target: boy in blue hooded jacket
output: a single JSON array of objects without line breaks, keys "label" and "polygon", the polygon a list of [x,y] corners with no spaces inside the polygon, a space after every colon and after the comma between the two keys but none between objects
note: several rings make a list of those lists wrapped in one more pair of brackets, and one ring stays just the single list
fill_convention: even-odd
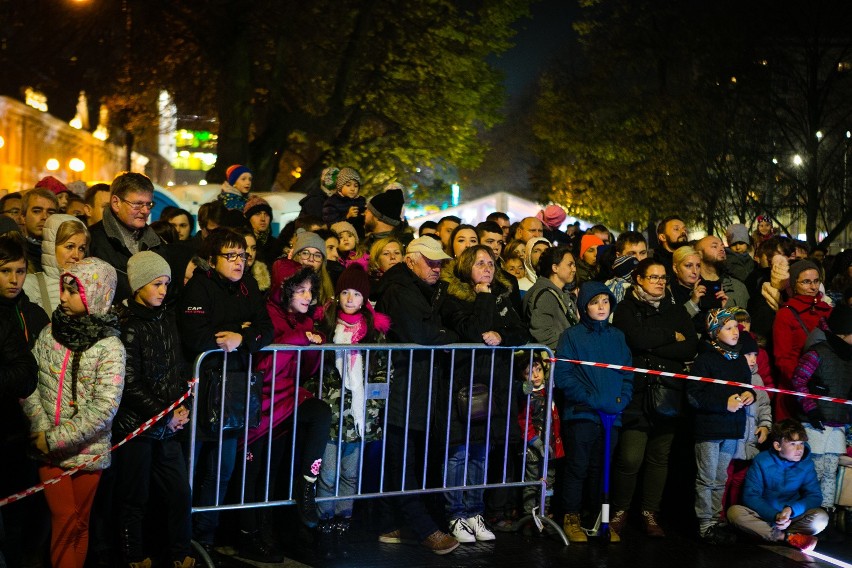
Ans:
[{"label": "boy in blue hooded jacket", "polygon": [[[555,373],[555,385],[565,393],[562,414],[562,437],[566,455],[562,485],[562,502],[566,513],[563,525],[570,542],[586,542],[587,538],[580,525],[580,513],[583,502],[584,483],[588,491],[587,503],[598,503],[601,496],[600,485],[602,460],[604,449],[604,432],[598,411],[619,415],[629,403],[632,393],[633,372],[601,368],[558,361]],[[632,357],[622,332],[609,324],[609,317],[617,302],[613,294],[603,283],[590,281],[581,286],[577,300],[582,322],[565,330],[560,338],[557,349],[557,357],[630,366]],[[617,431],[613,428],[611,448],[616,446]],[[620,426],[620,418],[616,418],[615,426]],[[617,535],[611,534],[611,540],[618,539]]]},{"label": "boy in blue hooded jacket", "polygon": [[744,532],[758,536],[768,541],[785,542],[804,551],[811,551],[817,543],[815,535],[824,530],[828,523],[828,514],[820,506],[823,497],[807,442],[807,433],[799,422],[788,419],[774,425],[772,431],[772,448],[758,454],[747,472],[743,496],[743,505],[734,505],[727,510],[727,517],[730,523]]}]

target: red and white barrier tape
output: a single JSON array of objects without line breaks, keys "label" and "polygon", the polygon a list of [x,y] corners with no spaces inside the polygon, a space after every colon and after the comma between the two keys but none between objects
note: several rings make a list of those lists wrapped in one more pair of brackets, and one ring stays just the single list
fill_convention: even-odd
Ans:
[{"label": "red and white barrier tape", "polygon": [[852,400],[823,396],[778,388],[754,385],[699,376],[626,366],[554,357],[549,360],[553,362],[559,361],[576,364],[616,370],[623,370],[695,381],[740,387],[747,389],[759,390],[812,399],[848,405],[852,405]]},{"label": "red and white barrier tape", "polygon": [[[47,486],[57,483],[63,478],[71,476],[80,470],[103,458],[105,454],[100,454],[93,456],[90,460],[71,469],[63,471],[60,475],[15,494],[9,496],[0,500],[0,507],[18,501],[41,491]],[[110,448],[110,452],[112,452],[132,439],[138,436],[150,428],[162,418],[179,406],[191,395],[193,387],[198,379],[192,379],[189,383],[189,388],[181,397],[155,416],[144,422],[136,429],[131,432],[123,439]]]}]

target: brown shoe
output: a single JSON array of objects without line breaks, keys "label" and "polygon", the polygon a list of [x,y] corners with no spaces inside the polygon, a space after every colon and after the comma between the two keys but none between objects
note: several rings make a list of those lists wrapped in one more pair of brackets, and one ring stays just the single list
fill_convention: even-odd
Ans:
[{"label": "brown shoe", "polygon": [[620,536],[622,535],[627,521],[627,511],[624,510],[620,510],[615,512],[609,523],[610,543],[616,543],[621,542]]},{"label": "brown shoe", "polygon": [[426,538],[421,544],[436,554],[441,555],[448,554],[457,548],[460,544],[455,538],[439,530],[437,530]]},{"label": "brown shoe", "polygon": [[664,538],[666,535],[659,523],[657,517],[657,513],[652,511],[642,511],[643,522],[646,533],[649,537],[656,538]]},{"label": "brown shoe", "polygon": [[584,543],[588,542],[588,539],[580,524],[580,517],[578,513],[571,514],[566,514],[563,523],[563,528],[566,535],[571,543]]}]

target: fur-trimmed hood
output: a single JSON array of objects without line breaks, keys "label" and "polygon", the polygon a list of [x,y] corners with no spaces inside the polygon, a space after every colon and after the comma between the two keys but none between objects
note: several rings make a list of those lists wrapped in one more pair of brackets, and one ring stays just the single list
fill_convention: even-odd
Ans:
[{"label": "fur-trimmed hood", "polygon": [[[458,259],[452,259],[444,264],[441,271],[440,279],[448,284],[448,294],[461,300],[468,302],[473,302],[477,296],[473,284],[461,281],[455,270]],[[495,265],[494,276],[492,283],[492,293],[499,295],[508,294],[512,289],[511,284],[501,269]]]}]

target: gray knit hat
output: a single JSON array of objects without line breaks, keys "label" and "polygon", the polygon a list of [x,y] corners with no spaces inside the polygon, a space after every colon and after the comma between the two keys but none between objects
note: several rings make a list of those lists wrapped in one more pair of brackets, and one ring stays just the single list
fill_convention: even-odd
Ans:
[{"label": "gray knit hat", "polygon": [[292,248],[292,254],[291,258],[296,259],[297,255],[303,250],[307,248],[315,248],[322,254],[325,260],[326,252],[325,241],[318,235],[316,233],[300,230],[296,235],[293,247]]},{"label": "gray knit hat", "polygon": [[168,276],[171,280],[171,270],[169,265],[163,257],[152,251],[143,251],[133,255],[128,261],[127,266],[127,271],[129,282],[131,289],[134,293],[156,279],[162,276]]},{"label": "gray knit hat", "polygon": [[360,174],[354,169],[349,167],[341,168],[337,175],[336,180],[336,190],[340,191],[347,182],[353,180],[357,181],[360,186],[361,182]]},{"label": "gray knit hat", "polygon": [[743,224],[733,224],[728,226],[726,232],[726,239],[729,247],[741,242],[748,244],[750,241],[750,236],[747,227]]},{"label": "gray knit hat", "polygon": [[347,221],[340,221],[331,225],[330,229],[338,236],[343,232],[347,231],[351,233],[355,236],[356,245],[359,241],[358,235],[355,228],[352,224]]}]

